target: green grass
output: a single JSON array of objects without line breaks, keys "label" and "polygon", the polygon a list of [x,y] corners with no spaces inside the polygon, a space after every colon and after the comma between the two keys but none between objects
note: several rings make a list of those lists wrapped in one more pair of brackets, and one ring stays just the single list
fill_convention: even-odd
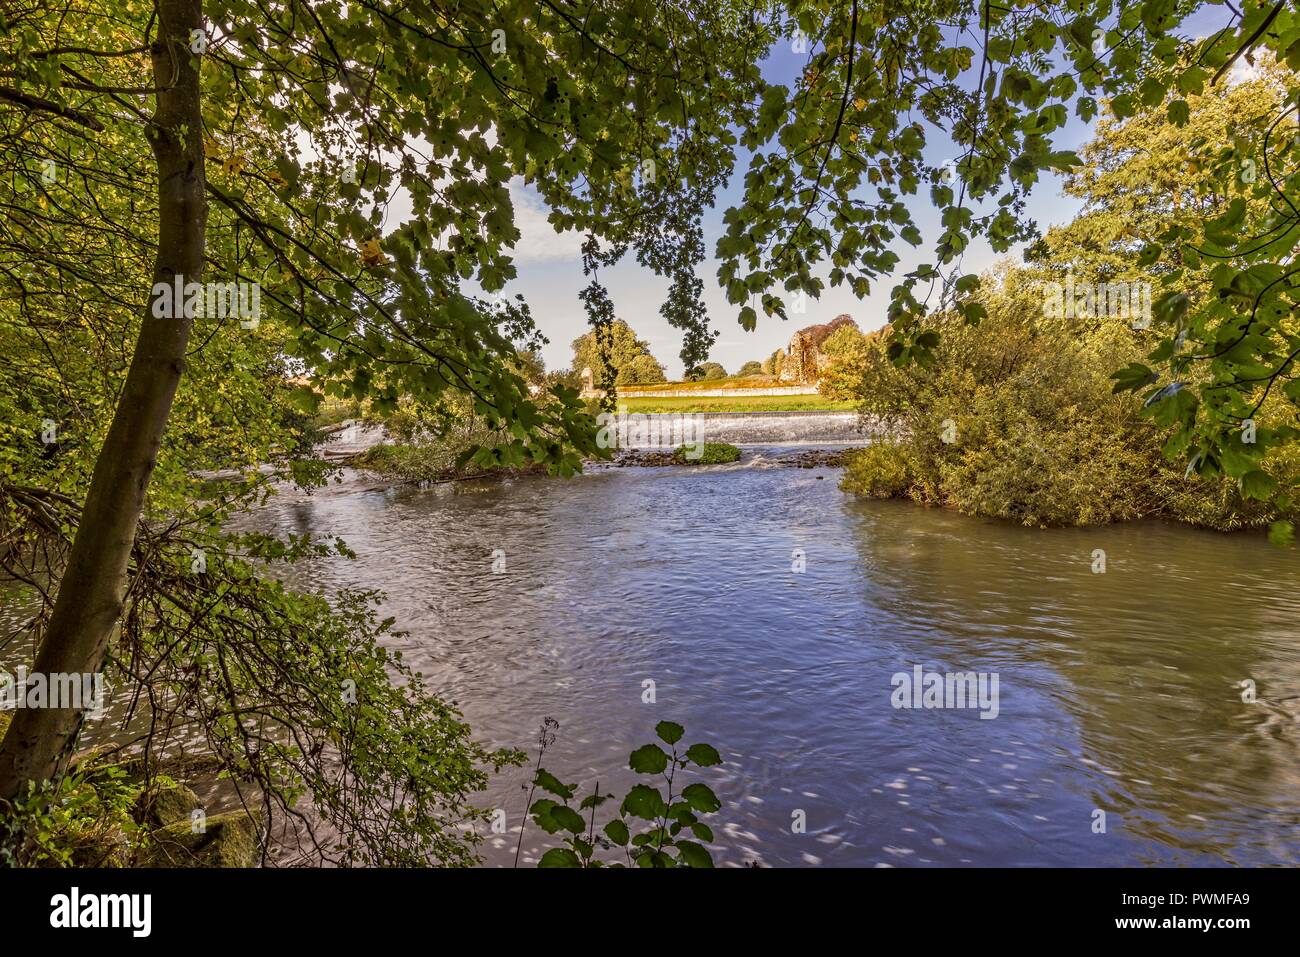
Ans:
[{"label": "green grass", "polygon": [[662,397],[619,397],[618,407],[627,411],[644,413],[655,412],[743,412],[766,411],[853,411],[857,405],[852,401],[838,401],[825,398],[818,394],[803,395],[734,397]]}]

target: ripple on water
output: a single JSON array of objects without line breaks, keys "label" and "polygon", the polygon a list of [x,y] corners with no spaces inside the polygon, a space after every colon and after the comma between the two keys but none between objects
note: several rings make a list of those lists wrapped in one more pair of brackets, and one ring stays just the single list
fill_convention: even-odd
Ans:
[{"label": "ripple on water", "polygon": [[[1300,863],[1300,785],[1296,720],[1300,715],[1299,571],[1294,553],[1271,548],[1257,536],[1224,536],[1154,524],[1044,532],[890,502],[860,504],[838,490],[836,470],[776,467],[766,451],[728,469],[607,469],[569,481],[535,478],[388,491],[340,492],[272,504],[245,519],[260,526],[344,537],[358,559],[306,562],[291,571],[302,586],[382,588],[401,627],[404,656],[461,706],[477,734],[488,743],[527,747],[545,714],[561,721],[560,737],[546,761],[563,778],[615,789],[631,784],[626,752],[652,739],[654,723],[668,717],[722,749],[726,762],[705,777],[727,804],[717,819],[715,857],[721,864],[913,866],[938,865]],[[975,710],[894,710],[890,676],[918,664],[929,670],[998,673],[999,717],[982,721]],[[526,771],[497,777],[485,799],[517,825]],[[515,835],[483,848],[490,864],[513,861]],[[1255,680],[1260,701],[1244,704],[1238,682]],[[1108,555],[1105,575],[1090,571],[1097,547]],[[655,681],[655,704],[641,702],[645,680]],[[525,838],[525,854],[536,859],[544,847]],[[1098,810],[1106,812],[1106,833],[1092,830]],[[505,556],[504,570],[491,571],[496,549]]]}]

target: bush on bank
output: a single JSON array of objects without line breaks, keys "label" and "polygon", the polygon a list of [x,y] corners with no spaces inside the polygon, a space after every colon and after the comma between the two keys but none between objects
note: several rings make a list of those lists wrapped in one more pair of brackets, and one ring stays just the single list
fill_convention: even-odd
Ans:
[{"label": "bush on bank", "polygon": [[[1006,270],[1000,277],[986,277],[988,317],[972,327],[957,317],[940,318],[941,340],[931,367],[898,369],[890,362],[879,339],[866,343],[855,386],[862,413],[886,418],[894,424],[893,438],[849,455],[842,484],[846,490],[867,497],[903,497],[973,515],[1000,518],[1032,526],[1090,525],[1157,516],[1216,529],[1250,528],[1293,517],[1285,508],[1249,500],[1231,480],[1190,477],[1161,453],[1169,430],[1142,414],[1141,403],[1130,395],[1114,395],[1111,373],[1142,355],[1137,334],[1119,319],[1095,319],[1085,327],[1043,317],[1040,290],[1032,273]],[[1300,466],[1294,450],[1273,450],[1264,461],[1269,471],[1284,487],[1294,487]],[[1259,414],[1261,429],[1281,412],[1277,405],[1267,404]]]}]

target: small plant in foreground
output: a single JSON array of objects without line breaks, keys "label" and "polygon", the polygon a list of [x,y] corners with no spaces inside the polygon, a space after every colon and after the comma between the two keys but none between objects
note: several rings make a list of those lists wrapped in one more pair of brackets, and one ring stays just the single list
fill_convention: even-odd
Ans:
[{"label": "small plant in foreground", "polygon": [[[559,724],[548,718],[542,728],[534,777],[529,792],[529,813],[536,824],[549,834],[563,834],[563,846],[547,849],[537,866],[569,868],[613,866],[712,868],[712,857],[701,842],[712,842],[713,830],[699,818],[718,811],[722,804],[707,784],[690,783],[675,792],[677,774],[690,765],[703,768],[721,764],[721,757],[713,746],[698,742],[679,752],[678,745],[684,734],[683,726],[664,720],[655,725],[658,738],[671,748],[671,754],[655,742],[632,751],[628,764],[636,773],[663,778],[667,796],[656,785],[636,784],[626,793],[616,815],[596,833],[596,810],[616,795],[599,793],[599,781],[575,808],[569,805],[577,793],[576,784],[565,784],[541,767],[541,758]],[[596,856],[599,849],[623,854],[623,861],[605,862]],[[554,796],[532,801],[538,788]]]}]

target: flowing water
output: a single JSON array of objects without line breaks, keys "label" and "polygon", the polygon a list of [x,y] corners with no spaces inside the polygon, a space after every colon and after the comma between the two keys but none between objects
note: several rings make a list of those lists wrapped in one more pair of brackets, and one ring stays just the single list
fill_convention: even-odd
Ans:
[{"label": "flowing water", "polygon": [[[544,715],[562,725],[544,765],[565,780],[622,792],[634,779],[626,768],[627,752],[654,739],[655,722],[669,718],[720,749],[725,764],[702,774],[725,804],[714,820],[718,864],[931,865],[1300,864],[1300,564],[1294,551],[1272,548],[1260,535],[1223,535],[1152,523],[1080,530],[1027,529],[894,502],[860,502],[837,489],[839,470],[775,467],[778,450],[751,450],[734,466],[598,470],[568,481],[538,478],[377,491],[360,481],[309,497],[283,498],[247,519],[260,527],[344,537],[358,558],[302,562],[293,572],[302,587],[382,587],[405,636],[400,650],[446,697],[456,700],[482,741],[528,749]],[[984,673],[998,678],[998,710],[893,707],[894,675],[925,671]],[[528,771],[502,773],[481,801],[519,825]],[[513,860],[514,831],[484,844],[489,865]],[[533,826],[524,839],[525,856],[535,860],[542,835]]]},{"label": "flowing water", "polygon": [[836,444],[861,444],[864,418],[854,411],[840,412],[810,410],[730,413],[634,413],[615,416],[611,432],[619,436],[619,447],[661,447],[660,436],[674,435],[673,443],[679,441],[685,419],[690,418],[692,442],[695,436],[707,436],[708,441],[755,445]]}]

